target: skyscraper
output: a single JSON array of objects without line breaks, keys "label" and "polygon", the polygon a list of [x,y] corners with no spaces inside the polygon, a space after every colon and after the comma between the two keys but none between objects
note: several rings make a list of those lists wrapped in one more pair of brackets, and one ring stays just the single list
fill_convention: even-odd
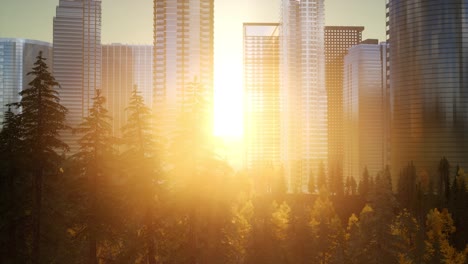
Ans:
[{"label": "skyscraper", "polygon": [[343,165],[344,177],[354,177],[357,182],[366,166],[371,176],[374,176],[388,165],[387,154],[387,141],[386,132],[388,119],[388,101],[386,79],[386,44],[384,43],[379,45],[377,39],[373,42],[367,41],[351,48],[345,57],[344,62],[344,80],[342,88],[344,117],[343,122],[344,134],[344,146]]},{"label": "skyscraper", "polygon": [[[101,88],[101,0],[60,0],[53,23],[53,74],[61,86],[60,96],[61,102],[68,110],[67,120],[68,125],[75,127],[82,122],[83,118],[88,115],[88,110],[92,105],[92,99],[95,94],[95,90]],[[72,153],[77,150],[77,136],[65,131],[63,135],[65,142],[70,145]]]},{"label": "skyscraper", "polygon": [[271,167],[280,165],[280,118],[279,63],[279,23],[244,23],[244,124],[245,164],[247,168],[252,169],[266,166]]},{"label": "skyscraper", "polygon": [[18,102],[22,99],[19,94],[22,90],[29,87],[29,82],[33,80],[33,76],[28,76],[27,73],[31,72],[39,52],[42,52],[42,56],[47,59],[47,63],[51,68],[52,62],[52,44],[45,42],[35,40],[11,38],[0,38],[0,128],[3,121],[4,114],[8,108],[4,105],[12,103]]},{"label": "skyscraper", "polygon": [[468,126],[468,56],[468,0],[427,1],[413,0],[390,0],[387,5],[388,19],[388,36],[390,55],[390,80],[392,100],[392,169],[394,175],[410,162],[413,161],[418,170],[423,170],[430,175],[436,177],[440,159],[445,156],[453,166],[458,164],[462,167],[468,167],[468,138],[466,134]]},{"label": "skyscraper", "polygon": [[154,0],[154,92],[153,109],[165,127],[164,131],[169,132],[174,129],[175,122],[188,92],[187,85],[197,79],[204,87],[204,93],[208,101],[212,102],[213,90],[213,63],[214,51],[213,47],[214,31],[214,0],[185,0],[181,1],[165,0]]},{"label": "skyscraper", "polygon": [[125,110],[128,106],[132,90],[136,86],[148,107],[152,107],[153,72],[153,45],[131,45],[113,44],[102,46],[102,90],[103,94],[106,98],[106,106],[113,119],[112,121],[113,133],[116,136],[120,135],[121,129],[126,123],[127,119],[127,113]]},{"label": "skyscraper", "polygon": [[323,162],[326,167],[328,155],[327,108],[327,95],[325,85],[325,65],[324,24],[324,0],[282,0],[282,8],[280,40],[281,44],[281,125],[281,151],[283,168],[289,184],[289,190],[299,192],[304,190],[310,174],[317,174],[319,164]]},{"label": "skyscraper", "polygon": [[333,26],[325,26],[325,64],[326,84],[328,103],[328,157],[329,179],[331,187],[333,193],[339,184],[338,177],[342,177],[343,159],[343,68],[344,58],[350,48],[358,44],[362,41],[362,32],[365,27]]}]

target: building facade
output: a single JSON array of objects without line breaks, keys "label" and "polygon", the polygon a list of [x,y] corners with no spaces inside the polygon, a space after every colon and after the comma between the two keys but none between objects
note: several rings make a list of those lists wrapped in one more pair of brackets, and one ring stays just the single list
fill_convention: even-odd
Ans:
[{"label": "building facade", "polygon": [[176,121],[187,96],[192,91],[187,87],[195,80],[204,86],[203,93],[207,101],[212,103],[213,92],[214,48],[214,0],[186,0],[182,1],[164,0],[154,0],[154,81],[153,108],[160,121],[158,125],[164,126],[161,130],[169,133],[175,129]]},{"label": "building facade", "polygon": [[343,173],[343,126],[343,74],[344,58],[350,48],[358,44],[362,41],[362,33],[365,27],[335,26],[326,26],[325,29],[325,80],[327,92],[328,104],[327,113],[328,111],[328,158],[329,178],[330,184],[332,188],[331,192],[335,192],[336,187],[339,182],[339,178]]},{"label": "building facade", "polygon": [[106,98],[106,106],[113,119],[112,122],[113,135],[120,136],[122,127],[127,123],[127,112],[125,109],[128,107],[132,91],[136,86],[146,105],[150,108],[152,107],[153,73],[153,45],[134,45],[112,44],[102,46],[102,86],[101,84],[102,93]]},{"label": "building facade", "polygon": [[24,88],[29,88],[29,84],[35,76],[28,76],[27,73],[31,72],[39,52],[42,52],[42,56],[47,59],[46,62],[51,68],[52,62],[52,44],[50,43],[35,40],[12,38],[0,38],[0,129],[4,120],[4,114],[8,109],[7,104],[13,103],[21,101],[21,97],[19,94]]},{"label": "building facade", "polygon": [[394,176],[412,160],[418,170],[422,170],[436,178],[439,162],[444,155],[454,167],[458,164],[462,167],[468,167],[468,138],[466,134],[468,123],[468,49],[468,0],[454,1],[390,0],[387,4],[388,37],[389,47],[392,117],[392,169]]},{"label": "building facade", "polygon": [[284,173],[287,178],[289,191],[298,192],[305,191],[309,176],[317,173],[319,165],[322,161],[327,166],[328,150],[327,94],[325,86],[325,54],[324,31],[324,0],[282,0],[280,41],[281,47],[281,113],[281,156]]},{"label": "building facade", "polygon": [[244,72],[244,128],[245,164],[247,169],[256,169],[266,167],[280,166],[280,106],[279,47],[279,23],[244,23],[244,48],[243,52]]},{"label": "building facade", "polygon": [[365,42],[351,48],[345,57],[344,62],[344,79],[342,88],[343,100],[343,126],[344,130],[343,159],[343,175],[345,178],[352,177],[358,182],[365,168],[367,168],[371,176],[375,176],[379,172],[383,170],[388,163],[387,149],[388,145],[387,128],[389,107],[388,89],[386,82],[386,43],[380,44],[375,39],[375,43]]},{"label": "building facade", "polygon": [[[92,99],[95,95],[95,89],[101,89],[101,0],[60,0],[56,10],[56,15],[53,22],[53,73],[56,79],[61,84],[61,91],[60,93],[61,103],[69,110],[66,121],[71,127],[75,127],[83,121],[83,118],[88,116],[88,111],[92,106]],[[64,132],[62,136],[66,143],[70,145],[72,153],[77,150],[77,140],[80,135],[74,135],[70,132]]]}]

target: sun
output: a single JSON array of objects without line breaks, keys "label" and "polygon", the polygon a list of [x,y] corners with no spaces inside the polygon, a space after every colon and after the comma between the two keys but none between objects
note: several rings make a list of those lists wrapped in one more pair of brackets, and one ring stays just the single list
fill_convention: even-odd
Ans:
[{"label": "sun", "polygon": [[214,101],[214,135],[224,138],[242,137],[243,131],[243,112],[242,99],[243,95],[242,82],[242,72],[241,65],[236,65],[232,63],[228,63],[216,67],[215,72]]}]

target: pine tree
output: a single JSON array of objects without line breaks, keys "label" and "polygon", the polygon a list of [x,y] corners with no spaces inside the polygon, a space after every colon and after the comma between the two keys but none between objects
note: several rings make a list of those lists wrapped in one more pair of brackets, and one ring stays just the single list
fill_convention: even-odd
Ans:
[{"label": "pine tree", "polygon": [[420,228],[416,218],[414,218],[408,210],[404,209],[403,211],[398,214],[391,225],[391,233],[394,238],[395,236],[396,244],[396,249],[393,253],[395,258],[400,260],[400,262],[404,260],[411,263],[415,262],[420,263],[422,259],[419,259],[418,244],[422,244],[422,241],[418,241],[419,239],[418,235]]},{"label": "pine tree", "polygon": [[18,259],[19,255],[26,255],[17,253],[21,247],[24,252],[24,247],[19,245],[22,239],[18,239],[19,224],[20,220],[25,218],[24,212],[30,208],[25,208],[25,199],[26,195],[21,195],[28,193],[28,184],[25,180],[21,170],[23,165],[22,152],[22,134],[20,115],[14,114],[11,110],[11,105],[9,105],[7,110],[4,115],[3,127],[0,134],[0,210],[2,213],[0,219],[0,248],[0,262],[5,263],[17,263],[25,261]]},{"label": "pine tree", "polygon": [[327,182],[325,172],[324,163],[322,162],[320,162],[318,170],[317,179],[317,186],[316,186],[318,190],[321,190],[323,188],[327,188]]},{"label": "pine tree", "polygon": [[343,171],[342,167],[338,164],[335,164],[334,168],[332,169],[332,173],[330,179],[330,189],[334,195],[343,196],[344,192],[344,186]]},{"label": "pine tree", "polygon": [[445,263],[462,264],[466,263],[468,251],[457,251],[450,243],[450,237],[456,230],[453,219],[447,209],[440,211],[437,209],[433,209],[427,214],[426,225],[426,234],[427,238],[425,242],[426,246],[426,252],[424,257],[426,263]]},{"label": "pine tree", "polygon": [[145,256],[148,264],[156,264],[156,243],[155,238],[156,230],[156,220],[155,213],[157,205],[155,200],[158,192],[161,170],[159,163],[160,159],[156,154],[156,146],[153,139],[151,122],[151,110],[145,105],[142,97],[135,86],[132,92],[129,105],[126,110],[129,114],[128,122],[123,128],[123,142],[125,146],[125,150],[122,156],[122,160],[126,165],[127,173],[129,177],[128,190],[130,190],[129,196],[126,200],[130,201],[130,205],[134,214],[143,213],[142,226],[138,226],[138,230],[144,230],[140,234],[144,239]]},{"label": "pine tree", "polygon": [[402,207],[413,211],[415,210],[414,206],[417,194],[416,189],[416,184],[417,186],[416,179],[417,181],[416,169],[413,163],[411,162],[404,168],[400,174],[400,178],[399,179],[397,188],[398,198],[400,203]]},{"label": "pine tree", "polygon": [[367,199],[367,197],[370,191],[370,176],[367,167],[365,167],[362,177],[359,183],[359,189],[358,191],[361,196],[365,199]]},{"label": "pine tree", "polygon": [[206,98],[206,93],[202,84],[195,80],[186,86],[183,106],[178,121],[179,126],[173,137],[169,160],[171,167],[170,183],[173,187],[175,202],[180,210],[180,217],[184,220],[186,233],[183,247],[187,254],[184,254],[190,263],[197,263],[205,259],[217,259],[213,256],[222,253],[218,250],[221,244],[217,242],[222,239],[223,235],[222,231],[223,221],[231,218],[230,207],[225,204],[230,197],[225,193],[221,194],[219,190],[225,189],[230,170],[226,163],[215,154],[215,141],[212,135],[211,120],[211,103]]},{"label": "pine tree", "polygon": [[351,176],[350,179],[350,191],[351,195],[357,195],[357,184],[355,178]]},{"label": "pine tree", "polygon": [[390,227],[392,222],[395,217],[395,212],[398,205],[392,190],[391,175],[388,167],[375,178],[374,188],[372,188],[370,195],[370,200],[375,211],[375,217],[378,224],[376,227],[376,237],[379,246],[377,251],[378,257],[380,263],[394,263],[395,261],[392,254],[393,238],[391,235],[391,231]]},{"label": "pine tree", "polygon": [[329,198],[328,192],[323,187],[311,211],[310,221],[309,223],[313,241],[315,254],[313,263],[344,263],[344,245],[345,235],[341,223],[341,221],[336,213],[333,205]]},{"label": "pine tree", "polygon": [[440,199],[444,198],[442,202],[447,203],[450,197],[450,166],[449,162],[446,157],[444,157],[440,160],[438,169],[439,175],[439,181],[438,192]]},{"label": "pine tree", "polygon": [[112,129],[110,123],[111,119],[106,108],[104,107],[105,99],[101,94],[100,90],[96,90],[96,95],[93,99],[93,107],[89,110],[89,114],[75,131],[83,136],[79,139],[80,151],[73,156],[83,165],[83,174],[87,179],[87,200],[86,211],[88,216],[86,223],[87,227],[88,255],[88,264],[98,264],[98,233],[102,227],[101,219],[98,215],[103,207],[103,192],[106,191],[104,186],[110,182],[105,172],[110,159],[115,153],[114,146],[115,140],[112,136]]},{"label": "pine tree", "polygon": [[315,182],[314,177],[312,171],[311,171],[309,175],[308,184],[308,192],[311,194],[315,193]]},{"label": "pine tree", "polygon": [[25,152],[25,156],[30,159],[33,181],[33,224],[32,228],[33,232],[32,255],[33,263],[40,263],[40,259],[41,223],[44,177],[52,173],[56,173],[62,160],[62,155],[58,152],[68,150],[68,146],[64,142],[59,139],[59,132],[68,128],[65,124],[65,118],[67,113],[67,109],[61,105],[57,90],[54,89],[59,86],[55,79],[49,71],[46,63],[46,59],[42,55],[40,51],[32,71],[27,74],[35,77],[29,84],[30,87],[20,92],[22,98],[20,103],[16,105],[21,109],[21,122],[23,142],[26,147]]}]

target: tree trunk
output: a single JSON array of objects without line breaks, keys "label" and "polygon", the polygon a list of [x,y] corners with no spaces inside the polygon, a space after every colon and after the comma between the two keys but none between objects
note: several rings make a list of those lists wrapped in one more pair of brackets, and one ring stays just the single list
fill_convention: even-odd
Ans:
[{"label": "tree trunk", "polygon": [[97,192],[97,173],[92,172],[89,181],[90,187],[89,185],[90,197],[89,215],[88,230],[89,228],[88,234],[89,238],[88,239],[89,244],[88,259],[88,264],[98,264],[97,253],[97,225],[96,221],[97,221],[96,217],[97,207],[97,196],[96,198]]},{"label": "tree trunk", "polygon": [[154,234],[154,230],[153,217],[151,205],[147,207],[146,220],[146,225],[147,229],[146,242],[148,258],[147,264],[156,264],[155,257],[156,250],[155,249]]},{"label": "tree trunk", "polygon": [[[17,170],[14,166],[8,174],[7,186],[8,198],[8,207],[10,215],[8,221],[8,242],[7,249],[8,251],[5,257],[7,258],[6,263],[16,263],[17,251],[17,243],[16,239],[17,223],[16,225],[17,208],[15,208],[14,204],[17,197],[14,181],[17,177]],[[11,164],[14,162],[10,160]]]},{"label": "tree trunk", "polygon": [[33,231],[32,254],[32,264],[40,264],[40,242],[41,232],[40,228],[41,226],[42,192],[43,170],[42,166],[39,165],[34,175],[33,184],[34,191],[33,218]]}]

